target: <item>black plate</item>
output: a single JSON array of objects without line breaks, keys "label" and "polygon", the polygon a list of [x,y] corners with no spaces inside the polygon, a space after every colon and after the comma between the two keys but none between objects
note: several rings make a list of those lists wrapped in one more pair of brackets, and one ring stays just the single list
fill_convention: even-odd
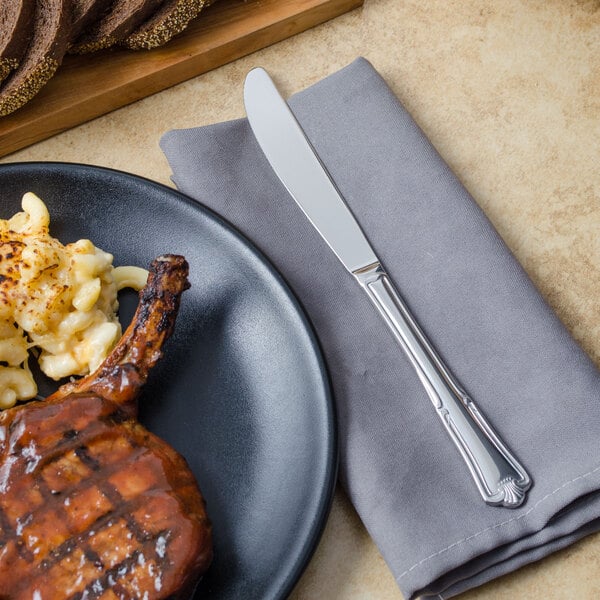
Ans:
[{"label": "black plate", "polygon": [[[206,498],[214,530],[215,557],[194,598],[245,599],[283,598],[290,592],[312,554],[327,517],[335,479],[336,455],[334,418],[327,377],[315,338],[296,300],[273,268],[247,241],[202,206],[165,186],[114,170],[63,163],[22,163],[0,165],[0,217],[7,218],[19,211],[22,194],[31,190],[42,198],[51,212],[51,233],[65,243],[88,237],[99,247],[114,254],[114,264],[147,266],[154,257],[166,252],[183,254],[189,260],[191,289],[184,294],[174,336],[166,345],[165,354],[140,398],[140,421],[185,455]],[[134,293],[121,297],[121,319],[130,320],[137,299]],[[42,379],[40,389],[45,395],[57,385]]]}]

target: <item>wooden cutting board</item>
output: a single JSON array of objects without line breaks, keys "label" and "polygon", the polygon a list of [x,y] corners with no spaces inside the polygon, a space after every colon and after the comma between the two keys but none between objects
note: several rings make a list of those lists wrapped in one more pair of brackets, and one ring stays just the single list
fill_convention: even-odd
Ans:
[{"label": "wooden cutting board", "polygon": [[363,0],[217,0],[213,5],[204,10],[186,31],[161,48],[149,51],[111,50],[85,56],[68,56],[55,76],[34,99],[13,114],[0,118],[0,157],[60,132],[258,50],[346,12],[363,4]]}]

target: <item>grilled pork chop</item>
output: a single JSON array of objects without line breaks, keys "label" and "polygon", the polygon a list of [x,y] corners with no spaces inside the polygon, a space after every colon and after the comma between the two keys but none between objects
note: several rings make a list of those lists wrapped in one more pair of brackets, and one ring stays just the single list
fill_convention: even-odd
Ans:
[{"label": "grilled pork chop", "polygon": [[161,345],[172,332],[181,294],[187,287],[187,263],[181,256],[166,255],[154,260],[133,321],[114,350],[94,374],[63,386],[43,402],[33,402],[7,410],[0,415],[0,600],[111,600],[187,598],[212,558],[211,534],[203,499],[193,476],[182,456],[136,421],[137,408],[136,397],[150,370],[161,356]]}]

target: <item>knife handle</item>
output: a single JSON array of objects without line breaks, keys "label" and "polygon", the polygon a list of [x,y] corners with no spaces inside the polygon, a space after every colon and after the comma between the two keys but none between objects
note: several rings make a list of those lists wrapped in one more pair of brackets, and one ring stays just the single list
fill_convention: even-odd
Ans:
[{"label": "knife handle", "polygon": [[381,264],[377,262],[353,273],[381,314],[411,362],[449,435],[461,454],[485,502],[490,505],[514,508],[522,504],[532,483],[528,474],[490,425],[470,397],[466,394],[427,338],[401,298]]}]

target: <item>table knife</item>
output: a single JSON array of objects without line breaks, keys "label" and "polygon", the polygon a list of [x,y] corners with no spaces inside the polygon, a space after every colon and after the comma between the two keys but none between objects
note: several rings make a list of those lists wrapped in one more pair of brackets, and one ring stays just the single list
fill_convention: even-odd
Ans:
[{"label": "table knife", "polygon": [[244,87],[244,103],[251,128],[270,165],[287,190],[346,269],[358,282],[378,311],[413,366],[447,432],[459,451],[484,501],[489,505],[515,508],[522,504],[532,483],[531,478],[450,371],[413,316],[392,282],[324,165],[316,153],[289,107],[264,68],[255,68],[247,75]]}]

